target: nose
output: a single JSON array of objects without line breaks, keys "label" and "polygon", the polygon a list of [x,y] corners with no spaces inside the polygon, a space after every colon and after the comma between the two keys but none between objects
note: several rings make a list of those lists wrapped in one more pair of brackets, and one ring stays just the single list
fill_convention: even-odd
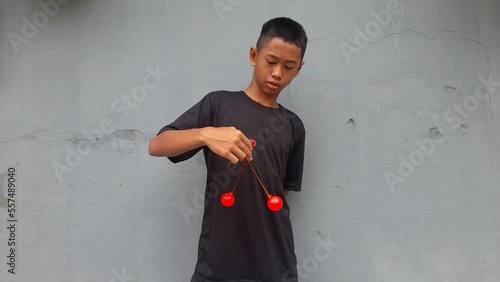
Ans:
[{"label": "nose", "polygon": [[282,70],[281,66],[278,65],[276,66],[272,69],[272,76],[273,78],[278,80],[282,78]]}]

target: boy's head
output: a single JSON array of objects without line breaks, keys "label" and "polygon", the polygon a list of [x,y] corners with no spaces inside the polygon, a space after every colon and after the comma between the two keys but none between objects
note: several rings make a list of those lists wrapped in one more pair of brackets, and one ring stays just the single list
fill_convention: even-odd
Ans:
[{"label": "boy's head", "polygon": [[254,68],[254,72],[250,89],[255,90],[266,95],[273,99],[277,98],[282,89],[286,87],[298,74],[304,63],[303,59],[308,41],[306,34],[302,26],[298,23],[291,19],[281,17],[270,20],[263,25],[256,47],[250,48],[250,60],[251,64]]},{"label": "boy's head", "polygon": [[297,22],[289,18],[282,17],[278,17],[270,20],[264,24],[262,28],[261,32],[256,45],[258,51],[273,38],[279,38],[288,43],[295,45],[301,49],[301,61],[303,58],[306,50],[308,39],[306,35],[305,31],[301,25]]}]

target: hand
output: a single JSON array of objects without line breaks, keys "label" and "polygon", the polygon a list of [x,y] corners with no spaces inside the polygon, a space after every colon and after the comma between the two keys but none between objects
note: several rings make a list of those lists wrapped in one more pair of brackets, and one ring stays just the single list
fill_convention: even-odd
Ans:
[{"label": "hand", "polygon": [[253,148],[248,138],[239,130],[233,127],[207,127],[203,129],[202,133],[204,144],[212,150],[216,154],[231,161],[231,163],[235,164],[246,159],[247,160],[252,161],[252,152]]}]

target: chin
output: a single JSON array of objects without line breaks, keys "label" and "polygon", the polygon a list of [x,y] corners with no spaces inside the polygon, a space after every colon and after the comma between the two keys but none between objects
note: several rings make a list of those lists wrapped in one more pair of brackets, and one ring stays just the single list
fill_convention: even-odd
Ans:
[{"label": "chin", "polygon": [[279,95],[282,89],[270,90],[272,89],[264,89],[263,92],[265,94],[268,96],[275,96]]}]

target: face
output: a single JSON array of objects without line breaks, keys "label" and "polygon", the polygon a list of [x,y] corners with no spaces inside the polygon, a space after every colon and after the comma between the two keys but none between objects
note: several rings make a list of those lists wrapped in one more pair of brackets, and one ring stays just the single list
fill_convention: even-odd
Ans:
[{"label": "face", "polygon": [[253,82],[264,94],[272,96],[277,96],[298,74],[301,68],[304,63],[301,59],[301,49],[295,45],[285,42],[279,38],[273,38],[266,43],[260,50],[252,47],[250,51],[250,58],[251,64],[254,68]]}]

